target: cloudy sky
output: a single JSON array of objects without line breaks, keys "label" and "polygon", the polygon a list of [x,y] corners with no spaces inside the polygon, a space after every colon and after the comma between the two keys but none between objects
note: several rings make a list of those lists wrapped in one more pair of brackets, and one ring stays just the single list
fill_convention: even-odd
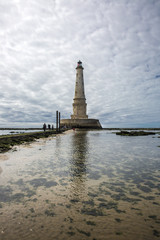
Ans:
[{"label": "cloudy sky", "polygon": [[29,127],[41,127],[43,122],[50,123],[55,122],[55,111],[59,110],[64,118],[69,118],[72,112],[72,107],[74,92],[77,61],[80,59],[83,63],[84,71],[85,92],[87,101],[87,110],[90,118],[98,118],[104,127],[160,127],[160,0],[67,0],[0,0],[0,127]]}]

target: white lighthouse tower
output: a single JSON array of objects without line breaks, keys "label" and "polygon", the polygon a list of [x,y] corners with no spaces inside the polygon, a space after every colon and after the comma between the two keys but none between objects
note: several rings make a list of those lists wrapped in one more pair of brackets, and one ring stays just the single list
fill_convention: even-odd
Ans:
[{"label": "white lighthouse tower", "polygon": [[88,115],[86,115],[86,110],[87,106],[86,101],[84,89],[83,68],[84,69],[82,66],[82,62],[80,61],[77,63],[76,72],[77,70],[76,75],[75,91],[75,95],[73,101],[74,101],[73,106],[73,115],[71,115],[71,119],[87,119],[88,117]]},{"label": "white lighthouse tower", "polygon": [[71,119],[61,119],[60,123],[61,127],[65,126],[71,128],[86,128],[91,129],[89,128],[96,129],[100,129],[102,128],[100,123],[98,119],[89,119],[87,113],[86,109],[87,107],[85,95],[84,87],[83,68],[82,63],[80,60],[77,64],[76,71],[76,75],[75,92],[73,102],[73,114],[71,115]]}]

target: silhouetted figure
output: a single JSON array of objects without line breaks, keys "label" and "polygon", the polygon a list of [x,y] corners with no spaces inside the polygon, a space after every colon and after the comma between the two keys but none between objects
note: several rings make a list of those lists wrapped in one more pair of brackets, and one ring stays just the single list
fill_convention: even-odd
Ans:
[{"label": "silhouetted figure", "polygon": [[43,130],[46,131],[46,124],[44,122],[43,126]]},{"label": "silhouetted figure", "polygon": [[52,130],[54,130],[54,125],[52,125]]},{"label": "silhouetted figure", "polygon": [[49,123],[48,126],[49,131],[51,128]]}]

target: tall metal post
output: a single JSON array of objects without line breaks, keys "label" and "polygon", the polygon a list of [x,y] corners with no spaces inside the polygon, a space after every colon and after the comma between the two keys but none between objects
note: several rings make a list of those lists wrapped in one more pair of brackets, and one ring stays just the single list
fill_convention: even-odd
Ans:
[{"label": "tall metal post", "polygon": [[56,131],[58,131],[58,111],[56,111]]},{"label": "tall metal post", "polygon": [[59,133],[60,131],[60,119],[61,115],[59,111]]}]

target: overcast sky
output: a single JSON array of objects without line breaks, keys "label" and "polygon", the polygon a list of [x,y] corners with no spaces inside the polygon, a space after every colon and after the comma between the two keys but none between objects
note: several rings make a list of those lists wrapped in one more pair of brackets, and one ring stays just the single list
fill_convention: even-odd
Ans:
[{"label": "overcast sky", "polygon": [[160,0],[67,0],[0,0],[0,127],[26,127],[30,126],[41,127],[43,122],[50,123],[55,122],[55,111],[59,110],[64,118],[70,118],[73,102],[77,61],[81,59],[84,69],[85,92],[87,103],[87,112],[90,118],[98,118],[104,127],[160,127]]}]

